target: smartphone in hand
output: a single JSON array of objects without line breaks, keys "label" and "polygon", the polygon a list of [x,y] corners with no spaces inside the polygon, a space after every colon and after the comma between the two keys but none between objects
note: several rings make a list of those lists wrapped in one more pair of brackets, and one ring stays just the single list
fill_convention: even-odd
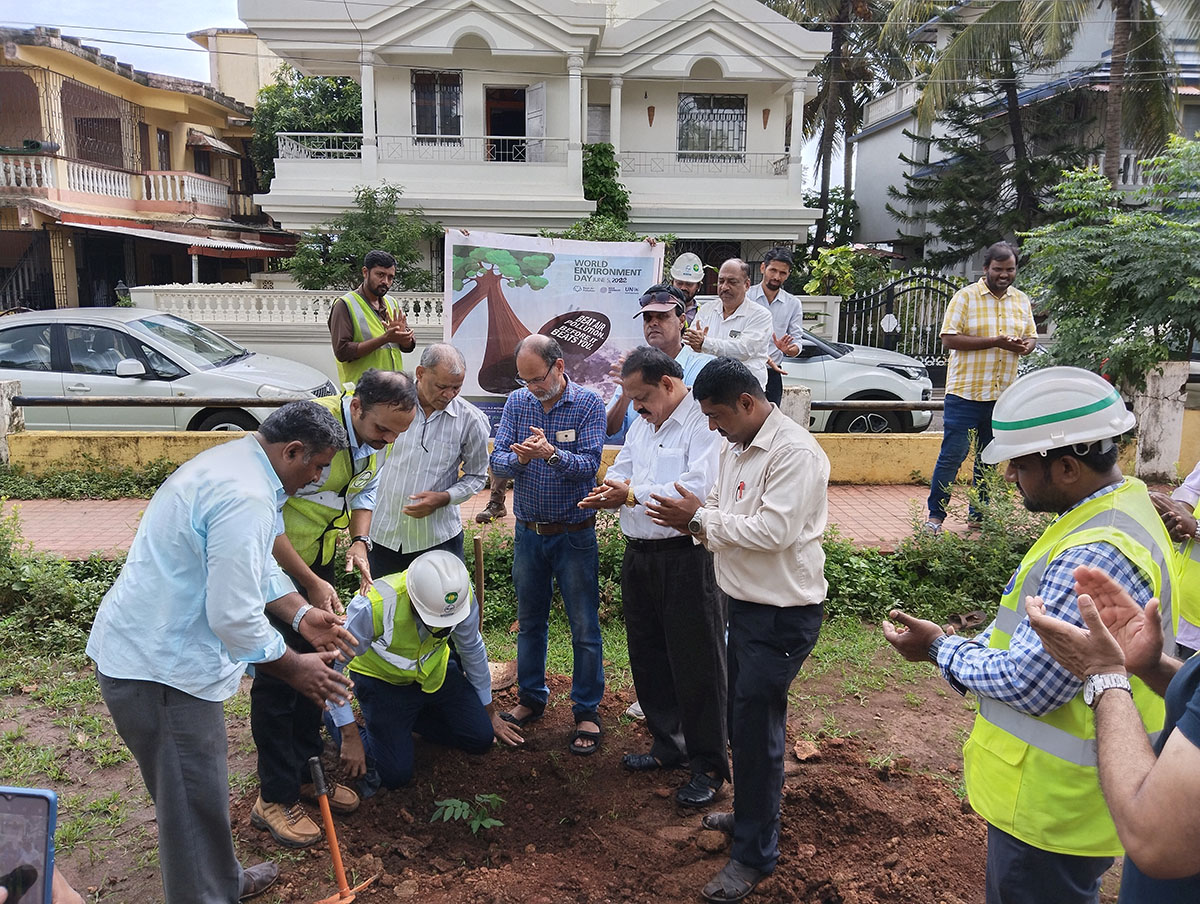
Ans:
[{"label": "smartphone in hand", "polygon": [[8,904],[50,904],[54,859],[53,846],[58,802],[54,792],[47,789],[29,789],[0,786],[0,886],[8,891]]}]

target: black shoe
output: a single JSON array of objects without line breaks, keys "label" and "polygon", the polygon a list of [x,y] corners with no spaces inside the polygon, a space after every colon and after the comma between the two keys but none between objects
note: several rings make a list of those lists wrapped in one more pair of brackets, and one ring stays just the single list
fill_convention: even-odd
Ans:
[{"label": "black shoe", "polygon": [[651,754],[647,753],[638,754],[632,753],[628,753],[623,756],[621,762],[623,767],[630,771],[643,772],[656,770],[667,767]]},{"label": "black shoe", "polygon": [[248,899],[263,893],[276,883],[279,877],[278,865],[270,861],[266,861],[243,870],[241,890],[239,901]]},{"label": "black shoe", "polygon": [[733,812],[713,812],[705,815],[702,819],[702,827],[709,830],[721,831],[726,834],[730,835],[734,834],[735,821]]},{"label": "black shoe", "polygon": [[677,804],[691,808],[699,808],[707,806],[712,803],[723,784],[723,779],[710,777],[703,773],[694,773],[688,783],[677,789],[675,797]]}]

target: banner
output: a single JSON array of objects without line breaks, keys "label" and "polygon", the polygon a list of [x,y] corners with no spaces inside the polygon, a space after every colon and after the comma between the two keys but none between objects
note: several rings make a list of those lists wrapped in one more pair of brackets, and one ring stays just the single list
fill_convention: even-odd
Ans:
[{"label": "banner", "polygon": [[616,390],[609,373],[621,355],[644,343],[638,300],[644,290],[660,280],[665,247],[644,242],[587,242],[449,229],[446,235],[444,321],[445,341],[459,348],[468,363],[462,394],[478,403],[496,421],[506,395],[517,387],[514,349],[519,340],[535,332],[554,337],[563,349],[566,371],[572,380],[598,392],[606,402]]}]

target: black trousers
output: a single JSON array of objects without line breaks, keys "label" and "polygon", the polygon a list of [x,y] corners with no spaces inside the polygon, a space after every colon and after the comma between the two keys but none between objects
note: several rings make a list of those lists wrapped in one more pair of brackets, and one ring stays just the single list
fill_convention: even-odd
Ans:
[{"label": "black trousers", "polygon": [[765,389],[766,396],[769,401],[775,404],[780,404],[782,397],[782,375],[768,366],[767,375],[767,381]]},{"label": "black trousers", "polygon": [[689,759],[692,772],[712,773],[728,781],[730,777],[727,749],[726,597],[716,585],[711,553],[687,536],[660,541],[644,541],[628,538],[622,566],[622,598],[629,645],[630,662],[639,701],[654,741],[650,753],[666,765]]},{"label": "black trousers", "polygon": [[777,607],[730,598],[729,607],[728,667],[729,671],[730,723],[733,757],[735,829],[731,857],[764,873],[772,872],[778,859],[779,816],[784,770],[785,735],[789,687],[816,642],[823,616],[824,605]]},{"label": "black trousers", "polygon": [[442,543],[424,549],[412,551],[393,550],[376,542],[369,556],[369,561],[372,577],[377,578],[405,571],[418,556],[433,550],[447,550],[464,559],[464,535],[461,531],[459,534]]},{"label": "black trousers", "polygon": [[[257,669],[251,688],[251,731],[258,752],[257,768],[263,802],[291,805],[298,801],[301,784],[311,783],[308,761],[310,757],[321,755],[323,748],[321,732],[323,710],[286,682]],[[291,649],[299,653],[314,652],[314,648],[287,624],[268,614],[268,618]],[[313,571],[324,580],[335,583],[333,562],[323,566],[313,565]]]}]

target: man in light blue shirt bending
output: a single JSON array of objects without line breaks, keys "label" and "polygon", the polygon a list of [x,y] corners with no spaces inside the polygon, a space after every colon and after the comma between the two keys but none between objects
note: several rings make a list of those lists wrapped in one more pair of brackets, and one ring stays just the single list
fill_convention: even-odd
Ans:
[{"label": "man in light blue shirt bending", "polygon": [[354,641],[331,613],[312,609],[297,628],[321,652],[300,654],[289,649],[267,620],[266,612],[292,623],[304,602],[271,558],[284,498],[317,478],[347,441],[346,433],[327,408],[307,401],[286,404],[265,420],[257,432],[206,451],[184,464],[162,485],[148,505],[120,575],[99,608],[86,650],[95,663],[100,689],[120,735],[132,752],[155,804],[159,835],[159,858],[167,904],[231,904],[262,892],[279,877],[273,862],[242,869],[233,846],[228,805],[227,736],[222,702],[235,693],[248,662],[288,682],[314,701],[345,701],[349,682],[327,664]]}]

